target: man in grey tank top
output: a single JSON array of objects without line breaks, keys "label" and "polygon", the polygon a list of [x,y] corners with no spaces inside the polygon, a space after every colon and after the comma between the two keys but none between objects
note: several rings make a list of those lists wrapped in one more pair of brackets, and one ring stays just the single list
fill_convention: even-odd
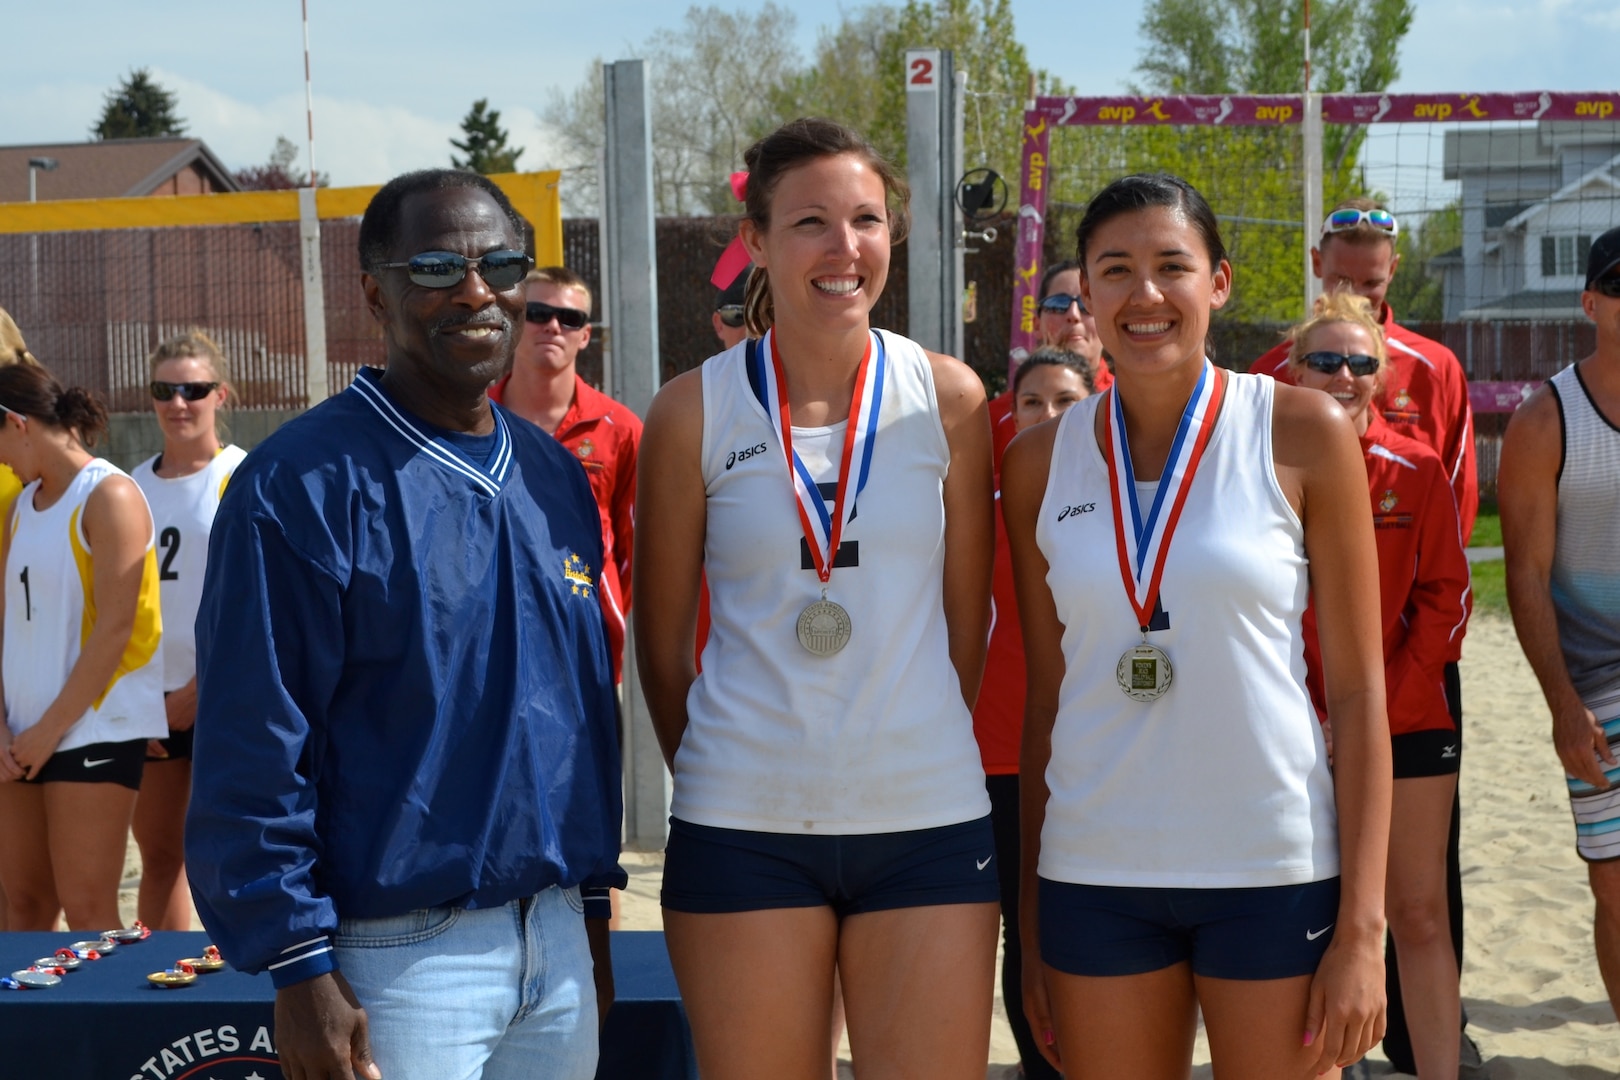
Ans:
[{"label": "man in grey tank top", "polygon": [[1507,565],[1508,598],[1520,643],[1539,680],[1552,715],[1555,746],[1566,771],[1579,853],[1587,863],[1596,905],[1594,941],[1600,969],[1612,1006],[1620,1014],[1620,559],[1620,346],[1620,227],[1599,236],[1591,250],[1581,305],[1597,327],[1595,352],[1559,373],[1525,403],[1509,424],[1501,451],[1498,491]]}]

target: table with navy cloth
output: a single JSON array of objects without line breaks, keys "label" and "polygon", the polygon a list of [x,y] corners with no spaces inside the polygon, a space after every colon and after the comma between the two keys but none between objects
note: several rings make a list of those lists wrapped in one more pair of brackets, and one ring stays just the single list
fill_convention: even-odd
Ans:
[{"label": "table with navy cloth", "polygon": [[[109,1080],[284,1080],[274,1051],[274,989],[267,976],[247,976],[230,969],[200,976],[192,986],[163,990],[148,983],[147,974],[172,967],[178,959],[200,956],[210,940],[204,933],[154,932],[147,941],[121,947],[99,961],[86,961],[51,989],[0,991],[0,1047],[5,1047],[4,1076]],[[612,934],[616,999],[602,1035],[598,1080],[697,1080],[693,1044],[661,933],[626,931]],[[81,932],[0,933],[0,975],[19,969],[72,943],[97,936]]]}]

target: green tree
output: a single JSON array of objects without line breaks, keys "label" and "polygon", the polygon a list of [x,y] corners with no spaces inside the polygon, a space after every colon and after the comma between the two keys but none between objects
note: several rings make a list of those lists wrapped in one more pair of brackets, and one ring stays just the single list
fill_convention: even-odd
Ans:
[{"label": "green tree", "polygon": [[463,154],[464,158],[451,155],[451,167],[487,175],[516,171],[517,160],[523,152],[522,147],[512,148],[507,147],[508,132],[500,126],[500,111],[488,108],[488,99],[477,99],[461,123],[464,140],[450,140],[452,146]]},{"label": "green tree", "polygon": [[1386,300],[1402,322],[1421,321],[1438,321],[1444,318],[1443,280],[1428,273],[1428,262],[1436,257],[1459,248],[1462,241],[1461,201],[1455,201],[1414,223],[1402,218],[1402,231],[1395,242],[1402,266],[1392,279]]},{"label": "green tree", "polygon": [[[1223,317],[1261,321],[1287,321],[1298,317],[1306,238],[1314,224],[1299,222],[1303,198],[1302,138],[1298,126],[1231,129],[1197,127],[1132,130],[1086,129],[1063,145],[1064,160],[1105,161],[1118,172],[1161,168],[1184,175],[1208,197],[1220,217],[1235,265],[1234,294]],[[1146,46],[1136,69],[1145,81],[1137,93],[1190,94],[1298,94],[1305,88],[1303,6],[1298,0],[1148,0],[1141,27]],[[1312,92],[1376,92],[1386,89],[1399,73],[1399,47],[1412,22],[1413,0],[1313,0],[1311,42]],[[1357,158],[1366,132],[1357,126],[1326,125],[1323,135],[1323,198],[1326,205],[1363,192]],[[1075,185],[1058,163],[1054,146],[1054,169],[1065,200],[1083,203],[1104,179]]]},{"label": "green tree", "polygon": [[812,67],[781,87],[776,104],[778,122],[800,115],[823,115],[855,127],[898,165],[906,161],[905,49],[923,46],[952,50],[955,69],[967,75],[968,98],[964,103],[965,152],[968,166],[993,168],[1015,185],[1020,162],[1022,112],[1034,79],[1035,93],[1059,95],[1072,92],[1043,70],[1033,69],[1017,36],[1010,0],[908,0],[899,8],[876,4],[844,16],[836,28],[822,31]]},{"label": "green tree", "polygon": [[184,135],[186,125],[176,114],[177,96],[151,79],[149,69],[142,68],[134,70],[105,95],[102,113],[91,133],[100,140]]}]

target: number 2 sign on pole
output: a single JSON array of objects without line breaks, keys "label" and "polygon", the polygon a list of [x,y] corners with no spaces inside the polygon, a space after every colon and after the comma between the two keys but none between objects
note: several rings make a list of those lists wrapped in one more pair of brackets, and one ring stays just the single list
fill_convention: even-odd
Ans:
[{"label": "number 2 sign on pole", "polygon": [[906,92],[938,91],[937,83],[940,53],[936,50],[907,50],[906,55]]}]

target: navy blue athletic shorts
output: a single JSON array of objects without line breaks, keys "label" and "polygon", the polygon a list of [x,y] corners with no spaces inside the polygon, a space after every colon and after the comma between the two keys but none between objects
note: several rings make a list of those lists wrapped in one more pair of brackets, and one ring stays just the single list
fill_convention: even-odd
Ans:
[{"label": "navy blue athletic shorts", "polygon": [[688,913],[728,913],[781,908],[831,906],[839,917],[896,908],[999,901],[993,830],[988,816],[973,821],[930,829],[876,834],[846,835],[783,834],[703,826],[671,818],[661,894],[662,907]]},{"label": "navy blue athletic shorts", "polygon": [[1290,886],[1204,889],[1113,887],[1069,884],[1039,878],[1039,920],[1042,961],[1059,971],[1078,976],[1121,976],[1148,973],[1187,961],[1196,975],[1222,979],[1267,980],[1313,974],[1330,942],[1339,904],[1339,878]]}]

